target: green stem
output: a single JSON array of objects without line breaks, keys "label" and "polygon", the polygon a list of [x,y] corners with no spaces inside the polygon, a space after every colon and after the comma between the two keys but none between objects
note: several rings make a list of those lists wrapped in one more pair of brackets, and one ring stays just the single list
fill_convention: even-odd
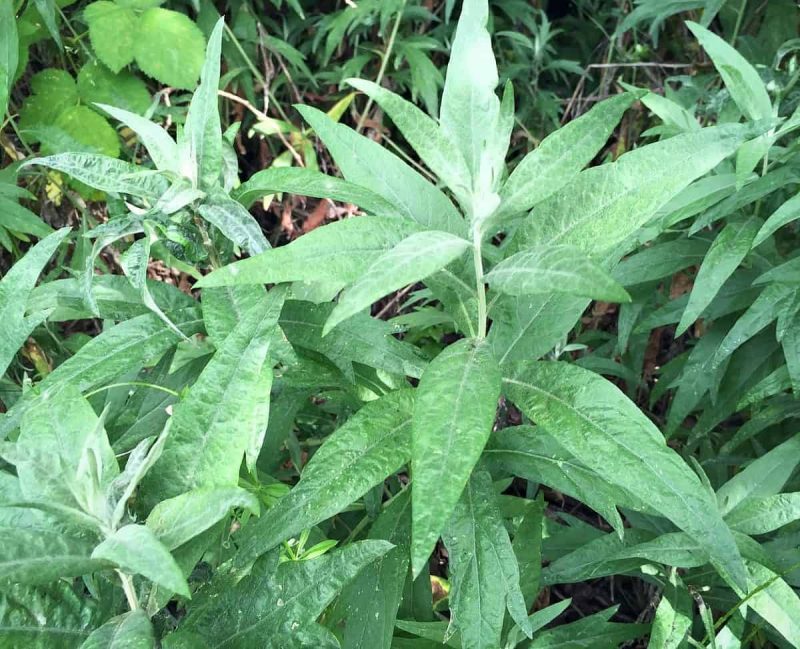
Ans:
[{"label": "green stem", "polygon": [[742,23],[747,2],[747,0],[743,0],[741,1],[733,33],[729,42],[734,47],[740,31]]},{"label": "green stem", "polygon": [[[380,85],[384,76],[395,42],[406,4],[406,0],[404,0],[397,13],[387,45],[382,58],[380,67],[375,82],[376,85]],[[356,129],[357,133],[361,131],[373,104],[372,98],[369,98],[364,110],[359,119]]]},{"label": "green stem", "polygon": [[176,397],[180,398],[180,393],[166,387],[139,381],[132,381],[130,382],[123,382],[111,384],[98,388],[84,395],[87,399],[103,391],[118,387],[131,386],[137,386],[146,387],[162,391]]},{"label": "green stem", "polygon": [[138,610],[140,607],[131,576],[119,570],[116,571],[122,583],[123,590],[127,599],[129,607],[132,611]]},{"label": "green stem", "polygon": [[486,337],[487,329],[487,307],[485,285],[483,277],[484,273],[483,263],[481,251],[481,235],[480,228],[474,228],[473,245],[473,256],[474,268],[476,276],[476,284],[478,303],[478,332],[477,336],[480,340]]}]

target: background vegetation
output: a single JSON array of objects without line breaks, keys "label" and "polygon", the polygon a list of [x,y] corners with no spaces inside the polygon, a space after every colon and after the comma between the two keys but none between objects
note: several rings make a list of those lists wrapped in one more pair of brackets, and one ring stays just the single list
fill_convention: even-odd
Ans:
[{"label": "background vegetation", "polygon": [[800,406],[799,126],[800,9],[794,0],[474,0],[232,1],[225,5],[204,0],[0,0],[0,413],[0,647],[345,647],[369,649],[604,647],[800,647]]}]

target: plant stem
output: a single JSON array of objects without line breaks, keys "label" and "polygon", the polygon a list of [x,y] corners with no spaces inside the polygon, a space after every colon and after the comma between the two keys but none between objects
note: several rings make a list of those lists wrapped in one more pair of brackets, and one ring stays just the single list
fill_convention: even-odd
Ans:
[{"label": "plant stem", "polygon": [[487,329],[487,307],[485,285],[483,278],[484,273],[482,256],[481,251],[481,233],[479,227],[475,227],[473,231],[473,256],[474,268],[476,276],[476,284],[478,303],[478,331],[477,338],[482,339],[486,337]]},{"label": "plant stem", "polygon": [[140,607],[131,576],[119,570],[115,570],[120,578],[122,585],[129,607],[133,611],[138,610]]},{"label": "plant stem", "polygon": [[738,37],[741,27],[747,2],[747,0],[743,0],[741,1],[733,33],[729,42],[731,46],[735,46],[736,41]]},{"label": "plant stem", "polygon": [[[407,0],[403,0],[403,2],[397,13],[384,54],[383,54],[380,67],[375,82],[376,85],[380,85],[384,76],[395,42],[406,4]],[[360,133],[362,129],[373,104],[372,98],[369,98],[357,124],[356,131]]]}]

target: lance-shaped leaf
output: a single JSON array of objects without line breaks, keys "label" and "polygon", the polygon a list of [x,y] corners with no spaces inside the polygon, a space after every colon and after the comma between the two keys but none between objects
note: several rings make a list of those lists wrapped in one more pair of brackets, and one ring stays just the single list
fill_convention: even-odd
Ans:
[{"label": "lance-shaped leaf", "polygon": [[654,649],[679,649],[684,645],[684,641],[691,628],[693,616],[693,599],[675,571],[671,569],[668,580],[661,594],[661,599],[656,610],[648,646]]},{"label": "lance-shaped leaf", "polygon": [[154,583],[185,597],[190,597],[189,588],[183,573],[166,547],[159,542],[152,530],[143,525],[130,524],[120,528],[98,545],[92,553],[92,558],[109,561],[125,572],[142,575]]},{"label": "lance-shaped leaf", "polygon": [[714,500],[693,471],[665,442],[660,432],[614,385],[590,371],[563,363],[519,363],[503,382],[503,390],[523,412],[548,429],[558,431],[560,444],[605,479],[644,500],[698,542],[709,555],[713,564],[733,587],[746,591],[747,579],[745,568],[731,532],[725,524]]},{"label": "lance-shaped leaf", "polygon": [[364,406],[325,441],[303,470],[300,482],[273,507],[243,529],[238,538],[240,545],[236,558],[237,565],[244,565],[291,537],[338,513],[409,461],[411,445],[411,421],[414,396],[411,390],[398,390]]},{"label": "lance-shaped leaf", "polygon": [[373,141],[340,124],[336,123],[320,111],[307,106],[301,106],[297,109],[328,148],[346,180],[371,190],[391,204],[400,215],[418,223],[426,228],[441,230],[458,235],[466,234],[466,224],[447,196],[399,158]]},{"label": "lance-shaped leaf", "polygon": [[766,534],[797,520],[800,519],[800,492],[795,492],[765,496],[757,496],[748,498],[726,516],[726,522],[735,530],[749,535]]},{"label": "lance-shaped leaf", "polygon": [[759,245],[764,241],[772,234],[785,225],[800,218],[800,193],[785,202],[768,218],[759,231],[753,242],[754,247]]},{"label": "lance-shaped leaf", "polygon": [[617,246],[653,217],[656,211],[691,182],[709,171],[734,152],[744,139],[755,132],[747,125],[730,124],[681,135],[636,149],[622,156],[616,162],[588,169],[580,173],[572,183],[538,205],[534,218],[528,218],[517,236],[519,249],[539,244],[567,244],[577,246],[589,253],[600,254]]},{"label": "lance-shaped leaf", "polygon": [[411,222],[396,218],[377,216],[364,216],[337,221],[315,229],[286,245],[266,251],[254,257],[230,264],[204,277],[196,286],[205,287],[244,284],[257,284],[299,281],[334,281],[346,284],[354,281],[366,273],[368,267],[385,253],[417,230],[417,226]]},{"label": "lance-shaped leaf", "polygon": [[17,71],[19,52],[19,44],[13,0],[1,0],[0,5],[0,115],[5,115],[11,88]]},{"label": "lance-shaped leaf", "polygon": [[800,598],[792,587],[777,574],[762,565],[751,561],[748,565],[754,591],[747,603],[751,608],[785,638],[791,646],[800,646]]},{"label": "lance-shaped leaf", "polygon": [[166,178],[160,175],[144,172],[140,167],[105,155],[90,153],[62,153],[40,158],[28,159],[22,166],[39,165],[62,172],[95,189],[105,192],[125,194],[155,201],[167,190],[169,184]]},{"label": "lance-shaped leaf", "polygon": [[155,645],[155,639],[151,622],[144,610],[138,609],[110,619],[90,635],[80,647],[80,649],[152,649]]},{"label": "lance-shaped leaf", "polygon": [[492,288],[502,293],[512,295],[562,293],[612,302],[630,302],[630,296],[610,275],[578,248],[562,245],[551,246],[545,245],[520,252],[502,261],[486,275],[486,280]]},{"label": "lance-shaped leaf", "polygon": [[218,181],[222,167],[222,136],[218,105],[218,92],[220,76],[220,67],[221,45],[224,19],[220,17],[209,38],[204,62],[201,72],[201,81],[192,98],[186,119],[183,148],[188,145],[188,162],[192,167],[193,185],[205,190],[209,189]]},{"label": "lance-shaped leaf", "polygon": [[609,137],[624,113],[637,97],[632,93],[624,93],[597,104],[588,112],[550,134],[531,152],[527,154],[514,170],[502,187],[500,195],[502,201],[496,219],[525,212],[569,183],[597,154]]},{"label": "lance-shaped leaf", "polygon": [[176,143],[164,128],[140,115],[115,107],[100,103],[97,106],[117,120],[129,127],[135,132],[146,149],[157,169],[176,173],[180,173],[179,164],[178,149]]},{"label": "lance-shaped leaf", "polygon": [[388,115],[412,147],[433,172],[462,200],[468,196],[471,185],[471,175],[462,152],[446,130],[438,124],[415,105],[396,94],[370,81],[358,79],[348,79],[347,83],[363,92],[378,104]]},{"label": "lance-shaped leaf", "polygon": [[431,552],[462,492],[492,430],[500,389],[501,373],[488,345],[482,341],[463,339],[444,350],[426,369],[419,384],[415,406],[412,438],[413,514],[412,568],[415,576],[422,571]]},{"label": "lance-shaped leaf", "polygon": [[755,69],[739,52],[717,35],[700,25],[691,21],[687,21],[686,25],[698,40],[709,56],[720,74],[728,91],[744,115],[754,121],[771,117],[772,113],[772,105],[764,83]]},{"label": "lance-shaped leaf", "polygon": [[220,230],[222,234],[238,246],[252,255],[256,255],[262,253],[270,247],[257,221],[241,204],[230,198],[222,192],[215,192],[210,195],[209,200],[201,205],[198,210],[203,218]]},{"label": "lance-shaped leaf", "polygon": [[343,292],[338,303],[326,322],[323,331],[323,336],[341,322],[361,311],[382,297],[409,284],[423,280],[461,256],[471,245],[469,241],[445,232],[437,231],[428,231],[412,234],[373,261],[360,278]]},{"label": "lance-shaped leaf", "polygon": [[237,485],[241,462],[251,438],[266,428],[268,416],[268,400],[272,379],[270,348],[285,295],[284,289],[276,288],[269,292],[266,299],[244,314],[234,330],[225,339],[185,398],[175,408],[171,431],[161,457],[142,485],[150,504],[201,487]]},{"label": "lance-shaped leaf", "polygon": [[244,508],[255,514],[259,513],[259,504],[257,498],[249,492],[237,486],[231,487],[209,487],[197,489],[160,502],[156,505],[147,517],[146,524],[154,533],[158,540],[171,551],[210,528],[227,515],[234,508]]},{"label": "lance-shaped leaf", "polygon": [[472,187],[482,186],[477,182],[481,174],[482,158],[486,146],[487,132],[493,134],[500,110],[500,102],[495,92],[499,80],[489,32],[486,28],[489,12],[487,0],[465,0],[458,23],[450,57],[441,104],[440,119],[441,127],[458,146],[472,176]]},{"label": "lance-shaped leaf", "polygon": [[676,330],[676,335],[682,335],[712,301],[723,285],[736,269],[749,251],[762,221],[754,216],[744,220],[730,223],[721,231],[708,251],[696,276],[687,307]]},{"label": "lance-shaped leaf", "polygon": [[38,277],[50,258],[69,232],[69,228],[63,228],[44,239],[31,248],[26,255],[11,268],[0,281],[0,375],[4,374],[20,347],[24,344],[30,333],[48,316],[47,312],[41,312],[25,317],[26,302],[34,287]]},{"label": "lance-shaped leaf", "polygon": [[388,552],[393,546],[386,541],[370,540],[355,543],[312,560],[279,562],[275,552],[257,561],[248,575],[237,583],[221,580],[219,584],[210,586],[190,606],[176,636],[201,637],[208,648],[247,649],[257,646],[267,649],[284,649],[289,638],[294,646],[337,647],[338,643],[327,630],[317,625],[316,620],[348,581],[352,579],[366,566]]},{"label": "lance-shaped leaf", "polygon": [[329,199],[353,204],[372,214],[389,215],[398,211],[389,201],[367,188],[308,168],[292,167],[271,167],[256,173],[231,193],[232,197],[247,207],[263,196],[283,192],[295,195]]},{"label": "lance-shaped leaf", "polygon": [[[89,341],[72,357],[59,366],[37,385],[38,390],[28,392],[0,420],[0,439],[5,438],[19,423],[24,413],[32,406],[53,397],[67,385],[71,384],[83,391],[107,382],[116,377],[141,367],[146,361],[157,358],[168,349],[180,341],[179,337],[154,314],[145,314],[126,321],[115,326]],[[186,337],[202,331],[202,320],[199,309],[191,307],[168,313],[169,318]]]},{"label": "lance-shaped leaf", "polygon": [[395,497],[379,516],[370,529],[369,538],[378,540],[383,539],[396,546],[380,558],[363,569],[345,588],[337,602],[347,617],[342,645],[343,649],[390,649],[396,617],[402,596],[409,563],[409,546],[411,527],[411,505],[410,492],[406,490]]},{"label": "lance-shaped leaf", "polygon": [[484,470],[477,470],[469,480],[444,531],[443,538],[449,554],[449,572],[452,589],[450,595],[451,627],[460,630],[463,649],[480,649],[499,646],[506,607],[518,626],[531,638],[532,633],[525,602],[519,583],[519,569],[512,545],[496,504],[490,475]]}]

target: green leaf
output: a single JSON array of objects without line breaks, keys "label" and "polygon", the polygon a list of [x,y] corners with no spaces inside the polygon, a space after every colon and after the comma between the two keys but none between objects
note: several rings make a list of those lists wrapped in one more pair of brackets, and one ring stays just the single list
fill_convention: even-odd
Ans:
[{"label": "green leaf", "polygon": [[47,316],[48,312],[40,312],[25,318],[25,306],[39,275],[60,244],[70,232],[70,228],[64,228],[45,238],[28,251],[26,255],[11,268],[0,281],[0,375],[5,372],[19,349],[25,342],[30,334]]},{"label": "green leaf", "polygon": [[450,188],[463,204],[468,204],[471,185],[471,175],[461,151],[446,130],[413,104],[394,93],[372,82],[358,79],[347,79],[347,83],[366,94],[384,110],[398,128],[406,140],[432,171]]},{"label": "green leaf", "polygon": [[675,240],[655,244],[645,248],[624,259],[613,269],[611,276],[623,286],[631,286],[669,277],[690,266],[701,264],[709,248],[709,242],[701,239],[680,238]]},{"label": "green leaf", "polygon": [[252,255],[257,255],[270,248],[260,226],[253,216],[238,202],[230,198],[222,192],[215,192],[210,196],[208,201],[199,206],[198,211],[203,218],[220,230],[222,234],[238,246]]},{"label": "green leaf", "polygon": [[190,592],[183,573],[168,550],[157,538],[150,528],[143,525],[130,524],[118,529],[95,548],[91,558],[103,559],[111,562],[127,573],[140,574],[155,583],[184,597],[190,597]]},{"label": "green leaf", "polygon": [[741,590],[746,590],[747,579],[742,560],[733,538],[713,500],[689,466],[667,445],[658,429],[611,383],[587,370],[562,363],[520,363],[504,382],[504,391],[528,416],[547,428],[559,431],[559,442],[581,461],[607,480],[650,504],[701,545],[723,577]]},{"label": "green leaf", "polygon": [[[139,36],[139,23],[137,15],[132,9],[120,4],[106,0],[100,0],[86,6],[83,13],[86,22],[89,28],[89,34],[93,49],[102,63],[115,73],[120,72],[124,67],[133,62],[134,56],[134,46]],[[165,48],[161,46],[160,49],[163,53]]]},{"label": "green leaf", "polygon": [[387,294],[410,284],[423,280],[461,256],[471,246],[470,242],[446,232],[436,231],[428,231],[412,234],[373,261],[360,278],[343,292],[336,306],[326,322],[323,332],[323,336],[341,322],[349,318]]},{"label": "green leaf", "polygon": [[212,487],[200,488],[160,502],[155,506],[147,517],[146,524],[153,532],[160,542],[171,551],[210,528],[229,514],[232,508],[244,508],[257,515],[259,511],[259,504],[257,498],[249,492],[239,487]]},{"label": "green leaf", "polygon": [[77,82],[78,91],[82,102],[88,104],[100,103],[107,104],[141,115],[147,111],[152,101],[151,95],[143,81],[131,73],[126,71],[115,74],[96,60],[85,64],[78,73]]},{"label": "green leaf", "polygon": [[0,195],[0,226],[16,232],[32,235],[39,238],[43,238],[53,233],[55,231],[36,214],[18,204],[15,199],[10,200]]},{"label": "green leaf", "polygon": [[389,202],[369,189],[311,169],[296,167],[271,167],[256,173],[231,193],[233,197],[247,207],[256,200],[269,194],[285,192],[296,195],[323,198],[354,204],[371,213],[389,216],[397,209]]},{"label": "green leaf", "polygon": [[5,115],[9,96],[16,75],[18,64],[19,48],[18,35],[13,0],[0,0],[0,115]]},{"label": "green leaf", "polygon": [[755,585],[766,587],[758,591],[748,599],[747,604],[760,616],[765,620],[793,646],[800,646],[800,599],[794,589],[776,574],[767,568],[755,562],[748,562],[748,568]]},{"label": "green leaf", "polygon": [[199,594],[188,610],[177,635],[187,633],[200,635],[210,648],[248,649],[257,646],[267,649],[284,649],[288,646],[295,647],[311,646],[328,649],[339,645],[328,631],[316,624],[317,619],[346,583],[352,579],[365,567],[388,552],[393,547],[386,541],[371,540],[358,542],[308,561],[290,561],[277,564],[276,552],[264,557],[255,563],[249,574],[237,583],[222,582],[218,588],[211,587]]},{"label": "green leaf", "polygon": [[754,121],[770,118],[772,114],[772,105],[764,84],[757,72],[749,62],[732,47],[721,38],[704,27],[691,21],[687,21],[686,25],[698,40],[709,56],[720,74],[728,91],[744,115]]},{"label": "green leaf", "polygon": [[619,647],[629,641],[644,635],[649,629],[649,625],[641,624],[625,624],[606,621],[617,611],[616,607],[588,616],[574,622],[558,626],[547,630],[538,635],[530,644],[527,649],[578,649]]},{"label": "green leaf", "polygon": [[138,609],[113,618],[94,631],[90,635],[80,647],[80,649],[152,649],[155,645],[155,640],[152,625],[146,613],[142,610]]},{"label": "green leaf", "polygon": [[789,439],[753,461],[717,490],[717,499],[721,512],[726,515],[750,498],[770,496],[778,493],[793,473],[800,460],[800,434]]},{"label": "green leaf", "polygon": [[627,292],[596,263],[578,248],[562,245],[545,245],[518,253],[502,261],[486,275],[486,280],[492,288],[504,294],[515,295],[560,293],[613,302],[629,302],[631,299]]},{"label": "green leaf", "polygon": [[204,56],[205,40],[201,31],[186,15],[159,7],[147,9],[139,18],[136,36],[132,49],[137,64],[144,73],[165,85],[181,89],[191,89],[197,81],[203,64]]},{"label": "green leaf", "polygon": [[409,390],[398,390],[365,405],[327,439],[304,468],[300,482],[274,506],[242,530],[239,536],[239,549],[236,559],[237,565],[242,566],[286,540],[338,513],[409,461],[411,450],[411,421],[414,393]]},{"label": "green leaf", "polygon": [[390,649],[395,622],[409,565],[409,544],[411,528],[411,502],[409,490],[405,490],[392,499],[370,528],[369,539],[385,540],[396,546],[380,558],[366,567],[343,590],[337,605],[342,607],[347,614],[342,644],[343,649]]},{"label": "green leaf", "polygon": [[726,521],[733,530],[751,535],[766,534],[797,520],[800,519],[800,493],[794,493],[778,494],[760,497],[749,497],[731,511],[726,517]]},{"label": "green leaf", "polygon": [[66,527],[56,519],[36,510],[30,509],[1,507],[0,512],[0,580],[2,584],[14,583],[31,585],[46,584],[61,578],[78,577],[106,567],[106,563],[90,558],[93,544],[90,534]]},{"label": "green leaf", "polygon": [[[158,357],[181,339],[154,314],[146,314],[126,321],[115,326],[89,341],[73,356],[59,366],[37,385],[37,390],[29,391],[0,420],[0,439],[4,439],[19,423],[24,413],[35,405],[53,398],[70,384],[84,391],[105,383],[129,371],[138,369],[147,361]],[[199,310],[192,306],[167,314],[186,337],[202,331],[202,321]]]},{"label": "green leaf", "polygon": [[500,646],[504,615],[506,607],[518,626],[531,638],[532,632],[523,595],[520,589],[518,564],[502,519],[495,503],[490,474],[479,469],[470,478],[444,531],[443,538],[449,554],[451,626],[460,630],[463,649],[476,649]]},{"label": "green leaf", "polygon": [[484,165],[483,154],[487,146],[487,133],[493,134],[500,110],[500,102],[495,92],[499,80],[489,32],[486,28],[489,15],[487,0],[464,0],[450,56],[441,103],[440,116],[441,128],[458,147],[472,177],[471,189],[493,189],[492,183],[481,182],[482,175],[490,170],[481,169]]},{"label": "green leaf", "polygon": [[624,113],[637,98],[634,93],[624,93],[597,104],[588,112],[547,136],[538,147],[524,157],[501,188],[500,195],[502,201],[496,218],[500,220],[504,216],[512,216],[525,212],[565,186],[591,161],[606,142]]},{"label": "green leaf", "polygon": [[203,278],[196,286],[201,287],[303,281],[307,282],[322,281],[341,282],[342,286],[361,278],[372,263],[411,234],[417,229],[414,224],[398,218],[374,216],[363,216],[337,221],[315,229],[284,246],[272,249],[254,257],[230,264]]},{"label": "green leaf", "polygon": [[785,202],[768,218],[759,231],[753,242],[753,248],[764,242],[767,238],[783,226],[800,218],[800,193]]},{"label": "green leaf", "polygon": [[157,169],[164,171],[170,171],[176,174],[180,173],[177,144],[163,128],[140,115],[102,103],[97,103],[98,107],[133,130],[146,149]]},{"label": "green leaf", "polygon": [[21,109],[19,126],[23,131],[44,125],[51,125],[62,111],[67,108],[76,105],[79,99],[75,81],[69,73],[63,70],[52,68],[47,68],[35,74],[31,79],[30,83],[33,94],[25,100]]},{"label": "green leaf", "polygon": [[[222,160],[222,134],[219,113],[218,93],[220,78],[220,64],[222,33],[224,26],[224,18],[219,18],[210,36],[203,61],[202,33],[184,15],[161,9],[151,9],[142,17],[143,25],[148,12],[162,12],[156,20],[160,25],[164,14],[173,14],[187,23],[185,28],[197,33],[200,47],[199,51],[202,64],[202,73],[199,65],[197,70],[201,75],[201,83],[193,95],[187,115],[184,134],[188,149],[188,158],[196,169],[193,185],[206,191],[216,184],[220,175]],[[182,73],[186,72],[184,62],[180,66]],[[195,80],[198,73],[193,73]]]},{"label": "green leaf", "polygon": [[207,333],[217,348],[226,339],[246,313],[258,308],[258,304],[266,300],[267,292],[264,286],[250,284],[231,288],[209,289],[202,292],[202,305],[204,324]]},{"label": "green leaf", "polygon": [[41,165],[68,174],[75,179],[101,191],[126,194],[143,198],[154,202],[167,190],[167,180],[159,175],[142,173],[140,168],[132,164],[103,155],[91,153],[62,153],[55,155],[27,160],[22,166]]},{"label": "green leaf", "polygon": [[9,648],[42,649],[76,649],[89,635],[91,630],[102,620],[101,613],[95,605],[84,596],[83,588],[78,589],[62,580],[46,586],[32,587],[16,584],[0,590],[0,644]]},{"label": "green leaf", "polygon": [[676,571],[672,570],[661,594],[661,599],[657,607],[648,645],[651,649],[679,649],[685,644],[685,640],[691,628],[693,617],[693,599],[677,575]]},{"label": "green leaf", "polygon": [[[118,157],[120,152],[119,138],[116,132],[106,119],[93,110],[86,106],[70,106],[55,119],[54,126],[85,147],[88,152],[100,154],[114,158]],[[58,153],[60,152],[44,144],[43,153]]]},{"label": "green leaf", "polygon": [[240,465],[252,438],[267,427],[269,403],[264,397],[269,394],[272,378],[271,343],[286,292],[277,287],[268,293],[267,298],[243,314],[234,331],[226,337],[185,398],[175,407],[171,432],[161,457],[142,485],[150,504],[202,487],[237,485]]},{"label": "green leaf", "polygon": [[619,245],[653,217],[656,211],[691,182],[709,171],[734,152],[751,131],[746,125],[728,124],[681,135],[638,148],[620,157],[616,162],[582,171],[571,184],[538,205],[535,218],[528,219],[517,234],[519,249],[539,244],[567,244],[576,246],[587,252],[600,255]]},{"label": "green leaf", "polygon": [[733,273],[748,253],[762,222],[758,217],[753,216],[745,220],[732,222],[725,226],[715,239],[703,260],[694,282],[689,301],[676,330],[676,336],[682,335],[688,328],[703,312],[718,293],[722,286]]},{"label": "green leaf", "polygon": [[420,381],[414,411],[412,467],[413,479],[412,569],[415,576],[421,573],[434,546],[461,494],[492,430],[500,389],[500,370],[486,342],[464,339],[448,347],[428,366]]},{"label": "green leaf", "polygon": [[321,111],[307,106],[299,106],[298,110],[327,147],[346,180],[375,192],[394,207],[401,215],[429,229],[441,230],[456,235],[466,235],[466,224],[447,196],[396,156],[368,138],[343,125],[336,123]]}]

